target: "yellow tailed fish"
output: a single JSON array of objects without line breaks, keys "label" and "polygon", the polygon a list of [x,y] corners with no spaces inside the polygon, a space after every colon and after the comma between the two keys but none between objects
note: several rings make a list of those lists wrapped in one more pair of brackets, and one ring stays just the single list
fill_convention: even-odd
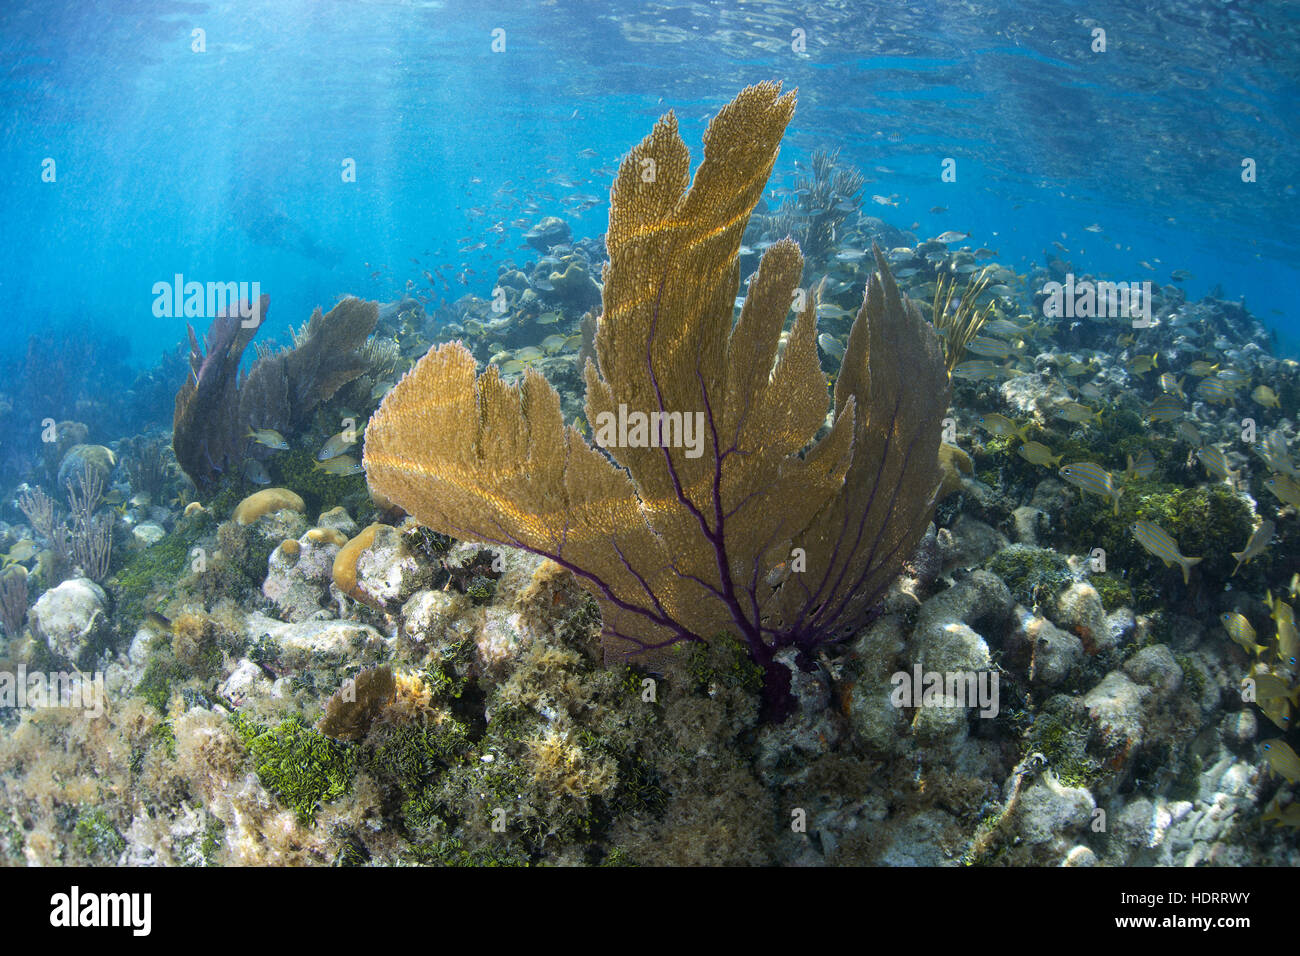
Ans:
[{"label": "yellow tailed fish", "polygon": [[1291,704],[1284,698],[1271,698],[1255,702],[1260,710],[1275,726],[1284,731],[1289,730],[1292,725],[1291,716]]},{"label": "yellow tailed fish", "polygon": [[1289,669],[1294,669],[1297,665],[1297,658],[1300,653],[1300,634],[1293,620],[1284,620],[1278,622],[1276,626],[1276,637],[1279,664]]},{"label": "yellow tailed fish", "polygon": [[1060,455],[1052,456],[1050,448],[1039,442],[1034,441],[1025,443],[1017,449],[1017,453],[1023,458],[1033,464],[1043,466],[1058,466],[1062,459]]},{"label": "yellow tailed fish", "polygon": [[976,416],[976,421],[979,426],[989,433],[999,437],[1014,436],[1019,438],[1023,442],[1031,425],[1017,426],[1015,422],[1006,416],[996,413],[988,413]]},{"label": "yellow tailed fish", "polygon": [[1276,738],[1264,742],[1261,747],[1264,756],[1273,771],[1281,776],[1291,783],[1300,783],[1300,758],[1290,746],[1280,738]]},{"label": "yellow tailed fish", "polygon": [[1092,462],[1075,462],[1060,468],[1058,473],[1064,480],[1086,492],[1113,499],[1114,505],[1114,513],[1118,515],[1118,507],[1122,491],[1115,483],[1113,475],[1100,465]]},{"label": "yellow tailed fish", "polygon": [[343,430],[329,438],[324,444],[316,456],[317,461],[328,461],[343,455],[361,441],[362,431],[359,427]]},{"label": "yellow tailed fish", "polygon": [[1137,355],[1129,361],[1128,366],[1129,371],[1135,374],[1143,375],[1158,367],[1158,353],[1154,353],[1150,355]]},{"label": "yellow tailed fish", "polygon": [[1100,423],[1102,415],[1102,410],[1094,411],[1086,406],[1075,402],[1069,401],[1057,407],[1054,412],[1055,416],[1070,422],[1080,424],[1089,423],[1094,420]]},{"label": "yellow tailed fish", "polygon": [[1274,799],[1260,817],[1262,823],[1273,822],[1275,827],[1289,826],[1295,828],[1300,827],[1300,802],[1293,802],[1283,807],[1279,805],[1277,798]]},{"label": "yellow tailed fish", "polygon": [[1235,486],[1238,478],[1238,473],[1231,470],[1228,464],[1225,454],[1217,446],[1207,445],[1197,450],[1195,454],[1210,476],[1223,480],[1227,480]]},{"label": "yellow tailed fish", "polygon": [[1259,385],[1252,391],[1252,397],[1260,406],[1275,408],[1280,408],[1280,402],[1274,390],[1265,385]]},{"label": "yellow tailed fish", "polygon": [[1162,394],[1144,408],[1143,416],[1146,421],[1173,421],[1182,417],[1184,410],[1182,402],[1175,394]]},{"label": "yellow tailed fish", "polygon": [[1277,497],[1286,504],[1300,508],[1300,485],[1288,475],[1279,472],[1264,480],[1264,484]]},{"label": "yellow tailed fish", "polygon": [[1264,520],[1260,525],[1251,535],[1244,549],[1239,552],[1232,552],[1232,555],[1238,562],[1231,576],[1235,576],[1240,567],[1261,554],[1269,546],[1275,531],[1275,525],[1272,521]]},{"label": "yellow tailed fish", "polygon": [[1146,449],[1140,449],[1135,456],[1131,454],[1126,456],[1127,465],[1124,475],[1126,480],[1147,478],[1155,471],[1156,463],[1150,451]]},{"label": "yellow tailed fish", "polygon": [[346,476],[360,474],[365,470],[362,465],[354,456],[343,454],[323,462],[319,461],[314,464],[313,468],[334,476]]},{"label": "yellow tailed fish", "polygon": [[250,427],[245,436],[251,438],[254,442],[276,450],[286,450],[290,447],[282,434],[276,430],[271,428],[255,429]]},{"label": "yellow tailed fish", "polygon": [[1181,568],[1185,584],[1189,583],[1190,568],[1204,559],[1197,557],[1182,556],[1176,541],[1170,534],[1157,524],[1148,520],[1140,519],[1134,523],[1131,530],[1139,544],[1147,551],[1161,560],[1167,568],[1177,563]]},{"label": "yellow tailed fish", "polygon": [[1240,646],[1248,653],[1257,657],[1267,649],[1256,642],[1256,632],[1247,619],[1238,612],[1228,612],[1220,615],[1220,620],[1232,641]]},{"label": "yellow tailed fish", "polygon": [[1300,688],[1293,688],[1287,680],[1275,674],[1264,672],[1251,675],[1249,679],[1255,682],[1255,696],[1258,701],[1267,701],[1277,699],[1284,699],[1293,707],[1300,706],[1300,700],[1296,699],[1300,692]]}]

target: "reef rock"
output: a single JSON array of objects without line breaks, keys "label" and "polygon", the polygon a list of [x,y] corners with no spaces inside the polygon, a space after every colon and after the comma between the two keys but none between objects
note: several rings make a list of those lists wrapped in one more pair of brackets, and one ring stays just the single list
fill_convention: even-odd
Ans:
[{"label": "reef rock", "polygon": [[568,224],[558,217],[548,216],[543,218],[523,235],[529,245],[543,253],[547,252],[551,246],[569,242],[572,236],[571,229]]},{"label": "reef rock", "polygon": [[397,529],[384,524],[372,524],[338,550],[333,563],[332,572],[334,587],[339,591],[378,609],[394,609],[428,582],[429,569],[407,550]]},{"label": "reef rock", "polygon": [[336,530],[347,536],[353,536],[357,530],[357,523],[342,506],[337,506],[329,510],[321,513],[317,522],[317,527],[323,529],[331,529]]},{"label": "reef rock", "polygon": [[1048,408],[1070,400],[1070,395],[1059,382],[1034,374],[1015,376],[1009,379],[1001,385],[1001,396],[1014,413],[1022,416],[1045,412]]},{"label": "reef rock", "polygon": [[905,647],[902,614],[888,614],[878,619],[860,636],[853,648],[853,656],[860,664],[862,675],[853,685],[849,693],[847,709],[853,732],[870,750],[883,754],[898,754],[907,746],[905,713],[891,701],[893,686],[890,675]]},{"label": "reef rock", "polygon": [[1063,786],[1050,770],[1021,793],[1019,805],[1018,824],[1020,837],[1029,844],[1045,844],[1060,843],[1064,854],[1067,839],[1080,833],[1090,822],[1096,804],[1088,789]]},{"label": "reef rock", "polygon": [[313,620],[289,623],[274,620],[254,611],[245,620],[246,633],[254,642],[269,640],[278,648],[281,660],[286,669],[294,670],[311,665],[344,662],[369,662],[386,652],[387,645],[383,635],[373,627],[350,620]]},{"label": "reef rock", "polygon": [[598,305],[601,301],[600,289],[580,262],[575,261],[568,264],[563,272],[553,272],[549,277],[549,281],[553,288],[551,295],[573,309],[580,310]]},{"label": "reef rock", "polygon": [[1143,648],[1127,660],[1123,667],[1124,672],[1137,683],[1150,687],[1154,690],[1159,698],[1164,698],[1178,690],[1182,684],[1183,673],[1169,648],[1161,643]]},{"label": "reef rock", "polygon": [[45,636],[52,651],[73,660],[104,621],[107,595],[99,585],[87,578],[74,578],[46,591],[32,607],[29,613],[29,620],[35,632]]},{"label": "reef rock", "polygon": [[921,606],[910,643],[915,650],[914,662],[926,671],[985,670],[991,666],[988,643],[976,627],[999,633],[1011,619],[1015,603],[1007,587],[997,576],[985,571],[976,571],[952,588],[931,598]]},{"label": "reef rock", "polygon": [[327,542],[316,542],[307,534],[298,539],[287,539],[270,554],[268,561],[268,572],[262,586],[262,594],[274,603],[279,613],[287,621],[294,622],[331,617],[334,609],[330,608],[329,591],[335,558],[339,550],[337,545]]},{"label": "reef rock", "polygon": [[232,515],[233,520],[240,525],[247,525],[255,522],[264,515],[276,513],[283,510],[289,510],[300,513],[304,511],[305,505],[302,498],[291,490],[283,488],[267,488],[249,495],[237,505]]},{"label": "reef rock", "polygon": [[258,665],[249,659],[245,658],[240,660],[234,669],[217,690],[220,695],[238,706],[243,706],[251,700],[271,696],[272,682]]},{"label": "reef rock", "polygon": [[401,633],[409,640],[417,644],[432,647],[451,641],[456,641],[472,633],[473,629],[462,624],[462,619],[472,603],[465,595],[449,590],[421,590],[412,595],[403,606],[401,612]]},{"label": "reef rock", "polygon": [[153,521],[148,521],[132,527],[132,542],[136,547],[145,548],[154,544],[167,535],[165,529]]},{"label": "reef rock", "polygon": [[948,572],[956,568],[968,568],[978,566],[994,554],[1006,547],[1009,542],[1003,534],[989,524],[963,515],[952,528],[950,536],[946,537],[943,546],[943,571]]},{"label": "reef rock", "polygon": [[1054,623],[1079,638],[1090,652],[1108,650],[1114,643],[1101,597],[1092,585],[1077,581],[1063,590],[1056,599],[1054,612],[1051,616]]},{"label": "reef rock", "polygon": [[1144,704],[1151,693],[1150,689],[1136,684],[1121,671],[1110,671],[1101,682],[1086,694],[1083,701],[1099,731],[1104,746],[1116,748],[1129,754],[1138,747],[1145,737],[1143,719]]},{"label": "reef rock", "polygon": [[1009,660],[1016,662],[1028,672],[1029,679],[1040,687],[1055,687],[1064,681],[1071,670],[1084,659],[1084,646],[1078,638],[1040,617],[1027,617],[1020,627],[1013,632],[1005,649]]}]

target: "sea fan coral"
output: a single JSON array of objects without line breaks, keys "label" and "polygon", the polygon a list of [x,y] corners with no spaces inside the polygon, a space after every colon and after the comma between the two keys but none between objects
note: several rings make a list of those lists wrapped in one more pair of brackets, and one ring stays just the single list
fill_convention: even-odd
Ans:
[{"label": "sea fan coral", "polygon": [[[913,304],[902,298],[881,255],[849,337],[826,432],[827,386],[816,352],[815,296],[798,291],[804,260],[795,242],[782,241],[767,249],[738,319],[733,322],[742,231],[768,179],[795,100],[773,83],[749,87],[719,113],[705,133],[705,156],[689,189],[689,155],[670,112],[625,159],[612,191],[603,313],[596,334],[597,363],[587,363],[587,414],[603,447],[595,447],[562,419],[558,393],[531,368],[518,386],[506,386],[492,366],[476,379],[474,357],[458,343],[431,350],[391,392],[368,426],[364,459],[371,488],[440,533],[534,551],[575,573],[601,606],[607,653],[663,659],[671,646],[734,632],[764,671],[767,716],[780,720],[792,710],[789,669],[776,655],[793,647],[805,666],[813,649],[856,633],[925,531],[939,482],[938,445],[950,387],[936,334]],[[611,442],[609,423],[627,419],[631,410],[661,425]],[[803,303],[779,360],[778,342],[792,302]],[[699,422],[695,443],[683,440],[692,422]]]},{"label": "sea fan coral", "polygon": [[378,319],[378,304],[351,297],[343,299],[327,314],[316,308],[307,325],[293,333],[294,348],[281,350],[263,349],[245,377],[238,374],[242,353],[265,318],[270,297],[262,296],[254,322],[239,318],[243,309],[230,316],[217,316],[209,330],[205,355],[190,328],[192,376],[176,396],[172,441],[178,463],[203,494],[210,493],[224,475],[237,471],[248,450],[248,429],[297,429],[303,426],[314,409],[343,386],[365,372],[376,359],[374,351],[363,348]]}]

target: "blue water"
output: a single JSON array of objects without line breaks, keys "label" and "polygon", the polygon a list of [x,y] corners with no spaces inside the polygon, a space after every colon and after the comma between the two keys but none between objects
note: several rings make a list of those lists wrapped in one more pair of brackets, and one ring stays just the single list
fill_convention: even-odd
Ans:
[{"label": "blue water", "polygon": [[[870,211],[923,237],[956,228],[1021,272],[1059,241],[1077,270],[1168,282],[1173,268],[1190,272],[1184,288],[1195,298],[1218,286],[1281,334],[1283,350],[1300,351],[1295,187],[1300,178],[1300,5],[1293,2],[895,2],[891,3],[575,2],[357,2],[353,0],[241,0],[237,3],[7,2],[0,11],[0,191],[0,300],[5,303],[0,359],[15,359],[31,333],[66,326],[134,368],[148,367],[185,339],[184,319],[155,317],[153,286],[178,274],[201,281],[258,281],[271,298],[271,337],[346,293],[389,301],[411,286],[433,308],[467,292],[488,295],[500,260],[526,257],[517,223],[554,213],[568,218],[578,236],[603,232],[608,189],[618,158],[672,107],[697,160],[705,120],[747,83],[770,78],[799,88],[799,106],[775,174],[788,180],[816,147],[833,147],[872,178],[864,192],[898,199]],[[1090,51],[1094,25],[1107,30],[1107,52]],[[943,158],[956,159],[957,182],[938,179]],[[1242,183],[1242,158],[1256,160],[1258,181]],[[790,49],[795,29],[805,31],[806,52]],[[505,30],[505,52],[491,50],[497,28]],[[42,181],[45,160],[54,160],[55,181]],[[341,175],[348,159],[355,163],[355,183]]]}]

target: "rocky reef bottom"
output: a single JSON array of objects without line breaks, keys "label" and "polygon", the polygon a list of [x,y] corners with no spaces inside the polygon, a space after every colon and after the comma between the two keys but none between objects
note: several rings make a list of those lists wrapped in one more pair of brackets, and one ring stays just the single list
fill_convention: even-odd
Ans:
[{"label": "rocky reef bottom", "polygon": [[[657,669],[603,660],[595,605],[567,571],[524,553],[453,542],[411,524],[358,527],[338,508],[312,525],[288,508],[218,528],[212,565],[179,581],[164,617],[151,614],[121,648],[105,635],[106,594],[84,578],[65,581],[32,607],[32,636],[7,646],[7,667],[50,671],[93,662],[102,692],[93,706],[6,708],[0,743],[0,858],[10,864],[241,865],[549,864],[1226,865],[1300,863],[1292,832],[1263,824],[1260,805],[1276,796],[1279,781],[1259,759],[1260,719],[1235,689],[1248,664],[1243,650],[1194,619],[1108,608],[1082,563],[1007,540],[968,517],[930,536],[870,627],[795,676],[798,713],[779,726],[759,722],[759,672],[728,639],[681,647]],[[257,599],[237,602],[201,586],[237,551],[267,568]],[[1055,574],[1049,600],[1039,586],[1024,592],[1026,574]],[[947,675],[973,675],[966,697]]]}]

